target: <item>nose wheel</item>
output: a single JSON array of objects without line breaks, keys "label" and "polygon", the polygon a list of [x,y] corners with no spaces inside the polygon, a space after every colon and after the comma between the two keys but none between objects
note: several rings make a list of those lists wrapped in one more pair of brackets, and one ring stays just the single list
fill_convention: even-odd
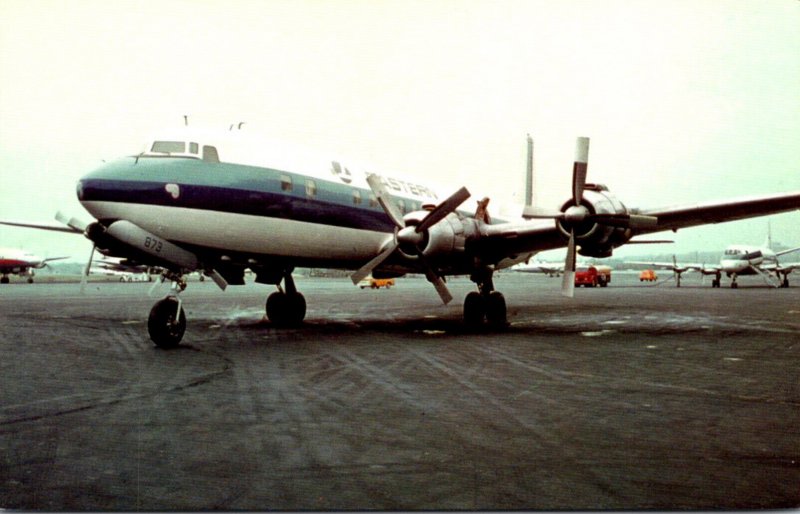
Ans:
[{"label": "nose wheel", "polygon": [[148,331],[151,339],[155,345],[161,348],[174,348],[180,343],[186,328],[186,317],[178,294],[186,288],[186,283],[180,275],[170,275],[166,278],[173,278],[169,295],[155,304],[151,310],[148,319]]}]

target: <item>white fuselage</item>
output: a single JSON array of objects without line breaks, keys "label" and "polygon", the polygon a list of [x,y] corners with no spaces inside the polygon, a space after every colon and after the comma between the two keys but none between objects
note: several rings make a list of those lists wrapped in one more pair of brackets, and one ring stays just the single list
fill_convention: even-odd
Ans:
[{"label": "white fuselage", "polygon": [[768,264],[777,264],[777,257],[774,251],[767,248],[741,245],[731,245],[725,249],[724,254],[720,262],[721,271],[729,275],[734,274],[740,275],[757,274],[752,268]]}]

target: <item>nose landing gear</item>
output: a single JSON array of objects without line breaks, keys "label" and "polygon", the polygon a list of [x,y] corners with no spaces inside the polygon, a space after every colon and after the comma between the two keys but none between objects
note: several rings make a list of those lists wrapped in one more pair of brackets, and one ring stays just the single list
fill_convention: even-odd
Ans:
[{"label": "nose landing gear", "polygon": [[159,348],[174,348],[179,344],[184,334],[186,326],[186,318],[179,295],[186,287],[186,283],[182,276],[170,273],[165,273],[164,277],[172,280],[170,292],[166,297],[155,304],[150,312],[148,320],[148,331],[151,339]]}]

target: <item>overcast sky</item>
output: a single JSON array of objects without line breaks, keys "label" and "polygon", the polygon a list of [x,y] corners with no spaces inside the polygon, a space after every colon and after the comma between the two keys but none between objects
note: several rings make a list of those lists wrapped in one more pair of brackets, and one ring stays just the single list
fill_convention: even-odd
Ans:
[{"label": "overcast sky", "polygon": [[[244,128],[365,160],[386,171],[471,189],[505,202],[521,188],[525,166],[525,135],[535,137],[538,203],[554,207],[568,197],[575,136],[591,136],[589,180],[607,184],[628,207],[652,207],[800,189],[800,167],[797,162],[800,133],[800,1],[518,1],[301,1],[31,1],[3,0],[0,9],[0,218],[51,221],[56,209],[90,219],[75,198],[75,180],[104,160],[137,152],[152,129],[180,125],[187,113],[191,123],[224,126],[246,120]],[[717,250],[730,243],[761,244],[766,237],[766,217],[678,232],[673,251]],[[91,246],[80,237],[0,227],[0,246],[21,247],[42,254],[87,254]],[[771,217],[774,240],[800,247],[800,212]],[[633,255],[653,248],[631,246],[614,255]]]}]

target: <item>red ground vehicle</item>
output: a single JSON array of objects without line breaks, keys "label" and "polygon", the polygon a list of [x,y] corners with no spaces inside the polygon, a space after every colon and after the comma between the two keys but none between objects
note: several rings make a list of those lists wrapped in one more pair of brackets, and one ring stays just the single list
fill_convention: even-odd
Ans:
[{"label": "red ground vehicle", "polygon": [[581,266],[576,268],[575,278],[574,283],[576,287],[582,286],[589,287],[595,287],[599,285],[601,287],[606,287],[611,280],[611,267],[602,265],[596,266],[593,265],[589,266]]}]

